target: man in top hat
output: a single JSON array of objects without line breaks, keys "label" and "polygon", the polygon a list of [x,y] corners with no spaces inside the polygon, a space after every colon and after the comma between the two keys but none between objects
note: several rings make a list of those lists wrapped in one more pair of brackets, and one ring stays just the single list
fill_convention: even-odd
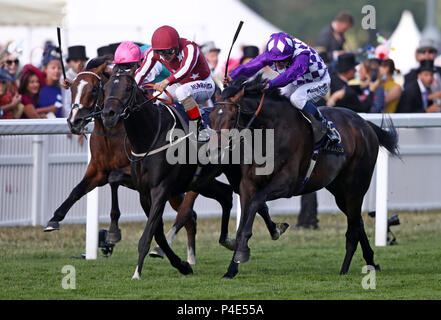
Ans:
[{"label": "man in top hat", "polygon": [[360,100],[359,97],[362,93],[360,87],[348,85],[348,82],[355,77],[357,62],[354,53],[345,53],[338,56],[338,59],[335,73],[331,75],[331,95],[328,101],[328,106],[346,107],[356,112],[369,112],[372,105],[375,94],[374,93],[381,83],[379,78],[374,82],[370,82],[368,89],[369,91],[367,96],[364,100]]},{"label": "man in top hat", "polygon": [[244,46],[242,50],[243,51],[243,55],[240,60],[240,65],[242,65],[250,61],[259,55],[259,51],[258,47],[252,45],[250,46]]},{"label": "man in top hat", "polygon": [[420,66],[417,70],[417,78],[408,84],[403,91],[400,101],[397,107],[397,112],[404,113],[426,113],[440,112],[441,108],[441,104],[433,102],[430,96],[432,92],[431,90],[431,86],[433,82],[435,69],[433,60],[421,60]]},{"label": "man in top hat", "polygon": [[[435,41],[431,39],[421,39],[418,47],[415,52],[415,58],[418,64],[424,60],[435,60],[437,55],[438,51],[435,44]],[[405,79],[404,86],[405,86],[417,79],[418,72],[419,66],[413,69],[405,75]],[[441,67],[435,67],[435,71],[438,75],[441,75]]]},{"label": "man in top hat", "polygon": [[[68,70],[66,71],[66,75],[67,81],[75,79],[78,74],[84,69],[86,63],[89,58],[86,55],[86,50],[85,46],[81,45],[74,46],[68,47],[68,55],[66,61],[68,66]],[[64,85],[62,89],[63,113],[62,113],[63,117],[68,117],[71,109],[71,93],[70,89],[64,89]],[[59,81],[63,84],[64,78]]]}]

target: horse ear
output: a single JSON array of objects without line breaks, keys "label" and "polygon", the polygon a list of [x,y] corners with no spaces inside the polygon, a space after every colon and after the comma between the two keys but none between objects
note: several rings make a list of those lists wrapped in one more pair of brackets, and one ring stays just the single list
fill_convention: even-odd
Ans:
[{"label": "horse ear", "polygon": [[245,90],[243,87],[237,94],[230,98],[231,100],[231,102],[235,103],[233,104],[238,104],[241,99],[243,98]]},{"label": "horse ear", "polygon": [[132,76],[134,76],[136,71],[139,67],[138,64],[136,64],[130,69],[129,74]]},{"label": "horse ear", "polygon": [[106,62],[102,64],[96,68],[94,68],[94,72],[98,74],[102,74],[104,71],[107,65],[107,62]]},{"label": "horse ear", "polygon": [[221,101],[222,96],[221,95],[221,91],[219,87],[217,85],[215,88],[214,97],[214,101],[216,102]]}]

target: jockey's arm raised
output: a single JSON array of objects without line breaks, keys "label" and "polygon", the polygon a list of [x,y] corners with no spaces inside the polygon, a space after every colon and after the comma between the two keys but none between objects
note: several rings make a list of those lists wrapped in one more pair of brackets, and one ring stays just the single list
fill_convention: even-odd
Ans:
[{"label": "jockey's arm raised", "polygon": [[308,70],[309,62],[309,53],[303,53],[296,56],[293,61],[291,65],[285,71],[280,74],[275,78],[269,81],[269,87],[283,87],[294,81],[299,77],[303,75]]}]

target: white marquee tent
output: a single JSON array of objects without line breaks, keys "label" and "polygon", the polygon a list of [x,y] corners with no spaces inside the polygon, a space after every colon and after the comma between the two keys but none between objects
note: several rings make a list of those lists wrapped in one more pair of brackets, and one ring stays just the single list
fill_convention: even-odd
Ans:
[{"label": "white marquee tent", "polygon": [[0,39],[3,44],[8,40],[18,40],[23,42],[23,62],[31,62],[38,65],[41,54],[41,48],[44,42],[49,39],[57,44],[56,31],[56,25],[62,26],[62,48],[65,55],[68,46],[81,44],[85,45],[89,57],[96,57],[96,49],[101,46],[127,40],[145,43],[149,43],[153,32],[157,27],[166,24],[174,26],[179,32],[181,36],[195,41],[200,44],[206,41],[213,40],[221,50],[220,61],[225,60],[238,24],[242,20],[244,24],[232,53],[232,57],[240,57],[240,49],[242,45],[255,45],[262,48],[270,34],[281,30],[268,22],[237,0],[194,0],[190,1],[170,0],[163,4],[157,1],[127,0],[123,1],[109,0],[47,0],[25,1],[0,0],[1,11],[0,20]]},{"label": "white marquee tent", "polygon": [[394,49],[390,54],[390,58],[394,60],[396,68],[400,70],[402,74],[406,74],[411,69],[417,65],[415,58],[415,52],[418,46],[421,36],[421,34],[410,11],[404,10],[397,27],[390,37],[391,45]]}]

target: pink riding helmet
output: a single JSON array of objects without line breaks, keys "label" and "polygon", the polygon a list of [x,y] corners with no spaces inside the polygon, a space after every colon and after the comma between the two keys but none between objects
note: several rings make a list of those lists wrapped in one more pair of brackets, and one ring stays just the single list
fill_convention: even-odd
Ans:
[{"label": "pink riding helmet", "polygon": [[114,63],[117,64],[128,63],[133,62],[137,62],[143,59],[143,54],[139,46],[138,46],[134,43],[129,41],[125,41],[120,44],[117,48],[114,55]]}]

